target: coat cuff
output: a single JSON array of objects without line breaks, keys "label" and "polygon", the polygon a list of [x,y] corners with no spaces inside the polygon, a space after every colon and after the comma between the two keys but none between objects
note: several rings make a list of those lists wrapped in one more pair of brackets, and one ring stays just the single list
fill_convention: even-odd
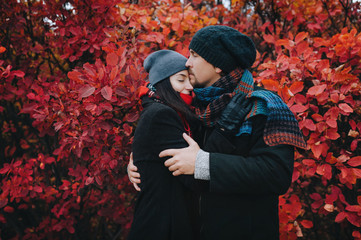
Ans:
[{"label": "coat cuff", "polygon": [[200,149],[197,154],[196,158],[195,167],[194,177],[195,179],[204,180],[210,180],[210,175],[209,162],[210,156],[209,152],[206,152],[201,149]]}]

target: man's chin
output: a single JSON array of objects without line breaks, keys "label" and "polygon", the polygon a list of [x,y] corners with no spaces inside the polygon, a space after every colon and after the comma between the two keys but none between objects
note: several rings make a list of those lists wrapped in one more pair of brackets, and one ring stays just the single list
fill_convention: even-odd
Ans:
[{"label": "man's chin", "polygon": [[201,88],[205,87],[201,85],[203,84],[201,84],[193,77],[194,78],[190,78],[190,82],[194,89],[195,88]]}]

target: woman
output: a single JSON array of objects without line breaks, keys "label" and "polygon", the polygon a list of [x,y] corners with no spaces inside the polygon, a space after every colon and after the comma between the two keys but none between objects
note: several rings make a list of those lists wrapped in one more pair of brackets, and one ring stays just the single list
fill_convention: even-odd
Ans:
[{"label": "woman", "polygon": [[194,230],[192,200],[192,186],[193,176],[174,177],[170,171],[164,166],[165,159],[158,156],[161,151],[170,148],[182,148],[188,146],[181,135],[185,132],[191,136],[191,128],[196,119],[189,107],[191,103],[193,87],[190,83],[187,69],[185,65],[187,58],[176,52],[168,50],[160,50],[149,55],[144,62],[144,68],[149,74],[149,84],[141,89],[143,110],[135,133],[132,148],[134,163],[137,167],[141,177],[140,191],[136,201],[133,223],[127,240],[155,239],[159,240],[182,239],[195,239]]}]

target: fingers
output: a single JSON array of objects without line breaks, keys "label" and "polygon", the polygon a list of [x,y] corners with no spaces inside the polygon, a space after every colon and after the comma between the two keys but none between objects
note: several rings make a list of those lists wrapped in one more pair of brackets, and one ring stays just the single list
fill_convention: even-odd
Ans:
[{"label": "fingers", "polygon": [[191,146],[192,145],[197,144],[190,136],[185,133],[183,133],[183,137],[187,143]]},{"label": "fingers", "polygon": [[137,190],[135,191],[141,191],[141,190],[137,184],[135,183],[133,183],[133,187]]},{"label": "fingers", "polygon": [[134,177],[129,175],[129,180],[133,183],[140,184],[141,182],[139,173],[138,176]]},{"label": "fingers", "polygon": [[165,150],[161,152],[160,151],[159,157],[163,158],[161,157],[174,156],[176,153],[176,149],[168,149],[166,150]]},{"label": "fingers", "polygon": [[164,164],[167,168],[168,166],[168,168],[176,163],[174,159],[172,158],[169,159],[164,162]]},{"label": "fingers", "polygon": [[[137,172],[138,170],[136,166],[135,166],[133,162],[132,154],[131,152],[130,159],[130,160],[127,167],[128,176],[129,180],[134,184],[132,185],[141,183],[140,176],[141,175]],[[138,185],[137,187],[139,188]]]},{"label": "fingers", "polygon": [[165,161],[164,165],[167,167],[168,167],[169,171],[174,172],[172,171],[177,171],[179,167],[176,160],[172,158],[171,159],[167,159],[169,160]]},{"label": "fingers", "polygon": [[177,176],[182,175],[182,172],[179,170],[174,171],[172,174],[174,175],[172,176]]},{"label": "fingers", "polygon": [[168,167],[169,171],[173,172],[174,171],[175,171],[180,167],[175,164],[174,164]]}]

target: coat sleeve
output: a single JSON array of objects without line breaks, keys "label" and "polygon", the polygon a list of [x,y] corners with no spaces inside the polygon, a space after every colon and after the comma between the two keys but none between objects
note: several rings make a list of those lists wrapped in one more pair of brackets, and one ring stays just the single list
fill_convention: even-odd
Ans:
[{"label": "coat sleeve", "polygon": [[[185,131],[183,125],[179,116],[173,109],[167,107],[159,110],[157,112],[152,119],[152,127],[151,132],[154,133],[154,142],[155,142],[153,151],[158,155],[162,151],[168,149],[172,149],[183,148],[188,147],[188,143],[184,139],[182,135]],[[196,181],[192,175],[183,175],[176,177],[180,181],[188,188],[195,190],[196,186]],[[162,158],[162,164],[169,158]]]},{"label": "coat sleeve", "polygon": [[284,194],[290,186],[292,178],[294,159],[294,147],[289,145],[284,145],[270,146],[266,145],[263,139],[263,131],[265,123],[264,118],[255,118],[253,122],[253,130],[250,144],[245,142],[249,147],[249,151],[247,156],[234,155],[218,153],[210,153],[210,191],[217,193],[246,194]]}]

